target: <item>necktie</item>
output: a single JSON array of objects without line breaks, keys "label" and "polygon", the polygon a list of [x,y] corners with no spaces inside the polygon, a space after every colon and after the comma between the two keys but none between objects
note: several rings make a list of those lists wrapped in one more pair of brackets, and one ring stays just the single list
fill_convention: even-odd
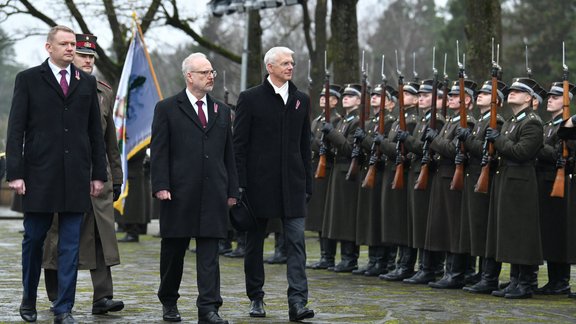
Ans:
[{"label": "necktie", "polygon": [[67,70],[61,70],[60,73],[61,74],[60,85],[65,96],[67,95],[68,89],[69,87],[68,83],[66,79]]},{"label": "necktie", "polygon": [[198,116],[203,127],[205,128],[207,124],[207,121],[206,116],[202,108],[203,107],[203,103],[202,101],[198,101],[196,102],[198,109]]}]

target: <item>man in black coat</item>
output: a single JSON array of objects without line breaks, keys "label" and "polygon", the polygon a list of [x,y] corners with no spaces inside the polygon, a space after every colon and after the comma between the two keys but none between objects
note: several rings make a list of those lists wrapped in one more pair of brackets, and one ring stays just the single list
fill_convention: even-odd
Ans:
[{"label": "man in black coat", "polygon": [[161,247],[160,268],[161,279],[158,296],[163,306],[163,320],[175,322],[181,320],[177,307],[185,254],[191,238],[196,238],[197,277],[198,293],[197,304],[200,323],[229,323],[218,316],[218,310],[222,304],[218,254],[219,240],[227,237],[228,223],[228,208],[236,203],[238,196],[238,181],[232,147],[232,136],[230,108],[207,94],[213,89],[216,72],[204,54],[194,52],[182,62],[182,71],[186,81],[186,89],[175,95],[157,103],[152,124],[151,151],[151,165],[152,193],[161,201],[160,222]]},{"label": "man in black coat", "polygon": [[15,81],[14,94],[8,124],[7,149],[7,179],[11,188],[21,195],[24,214],[24,236],[22,245],[23,293],[20,314],[25,321],[34,322],[37,316],[36,309],[37,288],[40,276],[43,251],[43,243],[55,212],[59,215],[58,274],[58,297],[54,303],[55,323],[75,323],[71,313],[75,297],[80,232],[83,216],[91,207],[90,194],[94,197],[99,195],[107,178],[105,148],[100,121],[96,79],[72,65],[76,43],[74,30],[64,26],[55,26],[50,30],[45,47],[50,57],[42,64],[19,73]]},{"label": "man in black coat", "polygon": [[268,74],[262,84],[242,92],[239,97],[234,128],[234,144],[240,187],[250,204],[257,219],[257,225],[247,232],[247,241],[244,267],[245,271],[247,295],[251,301],[250,317],[266,317],[263,301],[264,270],[262,256],[268,218],[281,217],[286,244],[289,312],[290,321],[296,321],[313,317],[315,312],[305,307],[308,301],[308,287],[305,269],[306,255],[304,236],[304,226],[307,209],[306,203],[312,192],[312,182],[310,138],[311,134],[309,97],[298,90],[291,80],[294,66],[293,51],[285,47],[274,47],[265,54],[264,61]]}]

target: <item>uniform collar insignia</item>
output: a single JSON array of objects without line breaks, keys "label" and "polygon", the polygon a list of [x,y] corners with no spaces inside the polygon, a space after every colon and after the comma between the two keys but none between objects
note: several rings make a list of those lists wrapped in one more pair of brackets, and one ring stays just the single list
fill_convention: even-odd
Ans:
[{"label": "uniform collar insignia", "polygon": [[451,121],[452,122],[456,122],[460,121],[460,115],[453,117]]}]

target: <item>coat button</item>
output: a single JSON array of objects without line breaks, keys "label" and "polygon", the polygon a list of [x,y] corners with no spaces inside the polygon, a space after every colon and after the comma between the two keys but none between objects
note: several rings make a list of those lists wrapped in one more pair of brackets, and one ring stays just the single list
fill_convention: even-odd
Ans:
[{"label": "coat button", "polygon": [[205,158],[208,159],[210,157],[207,155],[205,155]]},{"label": "coat button", "polygon": [[67,154],[69,153],[69,150],[67,150],[63,151]]},{"label": "coat button", "polygon": [[68,132],[68,128],[65,128],[64,131],[67,132]]}]

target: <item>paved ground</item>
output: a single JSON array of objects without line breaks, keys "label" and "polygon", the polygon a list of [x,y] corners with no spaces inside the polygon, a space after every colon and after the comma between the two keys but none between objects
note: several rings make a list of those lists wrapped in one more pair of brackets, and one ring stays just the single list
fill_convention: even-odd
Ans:
[{"label": "paved ground", "polygon": [[[465,323],[561,323],[576,322],[576,300],[563,297],[537,297],[530,300],[514,301],[456,291],[433,290],[427,287],[385,282],[380,280],[318,270],[308,272],[310,289],[310,306],[318,313],[311,323],[420,323],[424,322]],[[159,280],[158,268],[160,239],[147,235],[141,237],[141,243],[121,243],[122,264],[113,268],[116,297],[125,301],[126,309],[113,315],[97,316],[91,315],[91,285],[89,272],[80,271],[74,317],[82,323],[161,323],[161,306],[156,297]],[[221,258],[222,291],[224,304],[220,311],[221,315],[233,323],[287,323],[285,265],[267,265],[266,301],[268,316],[263,319],[253,319],[247,316],[248,301],[245,295],[242,259]],[[0,217],[0,253],[2,260],[0,267],[0,323],[21,321],[17,311],[21,296],[20,252],[21,248],[21,220]],[[197,317],[195,305],[196,296],[194,254],[191,253],[186,267],[179,306],[184,322],[195,323]],[[42,283],[40,288],[38,301],[39,323],[51,323],[52,317]],[[307,238],[307,247],[310,261],[317,259],[319,247],[314,235],[310,233]],[[367,256],[366,248],[361,250],[361,263],[365,263]],[[541,267],[540,284],[545,283],[545,267]],[[157,222],[150,225],[150,233],[157,233]],[[272,251],[273,241],[267,240],[267,251]],[[5,209],[0,208],[0,216],[7,216]],[[505,280],[507,276],[507,267],[500,279]],[[576,279],[574,270],[572,278]]]}]

